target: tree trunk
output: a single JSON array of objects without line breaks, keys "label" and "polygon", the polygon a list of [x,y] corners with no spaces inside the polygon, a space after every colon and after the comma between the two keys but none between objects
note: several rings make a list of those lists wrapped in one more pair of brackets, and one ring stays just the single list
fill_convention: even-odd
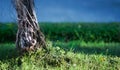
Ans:
[{"label": "tree trunk", "polygon": [[45,48],[46,46],[45,39],[43,34],[40,30],[36,16],[34,8],[34,0],[15,0],[15,7],[17,12],[18,20],[18,30],[16,38],[16,46],[20,52],[24,52],[39,49],[37,48],[43,47]]}]

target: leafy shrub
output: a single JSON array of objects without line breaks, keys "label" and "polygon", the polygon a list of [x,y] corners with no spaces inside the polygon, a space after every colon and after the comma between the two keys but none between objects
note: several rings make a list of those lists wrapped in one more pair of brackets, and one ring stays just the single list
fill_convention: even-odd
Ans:
[{"label": "leafy shrub", "polygon": [[[47,39],[53,40],[54,41],[59,40],[63,41],[76,40],[82,40],[87,42],[89,41],[94,42],[92,41],[97,41],[112,42],[120,42],[120,24],[118,23],[103,23],[105,24],[101,23],[102,24],[94,23],[41,23],[40,25],[41,29],[45,35]],[[14,42],[16,37],[17,27],[17,25],[12,23],[8,23],[10,24],[0,24],[0,42]]]},{"label": "leafy shrub", "polygon": [[56,23],[58,24],[53,23],[49,24],[51,23],[48,23],[44,24],[40,24],[42,30],[46,36],[48,38],[52,40],[62,40],[66,41],[73,40],[79,40],[77,39],[82,40],[87,42],[89,41],[93,42],[94,41],[98,41],[113,42],[120,42],[120,24],[118,23],[101,24],[95,23],[60,23],[62,24]]}]

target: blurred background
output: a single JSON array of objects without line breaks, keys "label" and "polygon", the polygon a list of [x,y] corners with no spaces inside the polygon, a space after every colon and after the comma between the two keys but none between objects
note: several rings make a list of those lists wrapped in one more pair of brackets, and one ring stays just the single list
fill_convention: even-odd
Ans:
[{"label": "blurred background", "polygon": [[[46,38],[47,39],[53,41],[62,41],[66,42],[70,41],[77,40],[88,42],[98,42],[102,41],[105,42],[120,42],[120,13],[119,15],[120,9],[120,0],[35,0],[35,8],[38,20],[39,21],[42,32],[45,34]],[[17,19],[16,12],[14,8],[13,4],[11,0],[0,0],[1,1],[0,4],[0,43],[7,42],[15,42],[15,38],[17,30],[17,23],[16,25]]]},{"label": "blurred background", "polygon": [[[39,23],[40,22],[119,22],[120,20],[120,14],[119,16],[120,8],[120,0],[34,0],[35,2],[35,7]],[[1,1],[0,4],[0,22],[15,22],[16,20],[16,13],[11,0],[0,0]]]}]

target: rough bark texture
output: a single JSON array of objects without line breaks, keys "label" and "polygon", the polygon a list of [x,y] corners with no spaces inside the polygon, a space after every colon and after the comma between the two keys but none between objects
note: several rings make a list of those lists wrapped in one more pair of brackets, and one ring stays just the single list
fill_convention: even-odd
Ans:
[{"label": "rough bark texture", "polygon": [[19,51],[23,52],[24,51],[28,51],[37,49],[41,47],[46,47],[44,36],[40,30],[37,19],[36,20],[36,15],[34,9],[34,0],[15,0],[15,4],[16,8],[15,6],[17,12],[18,20],[18,30],[16,38],[16,47],[17,47]]}]

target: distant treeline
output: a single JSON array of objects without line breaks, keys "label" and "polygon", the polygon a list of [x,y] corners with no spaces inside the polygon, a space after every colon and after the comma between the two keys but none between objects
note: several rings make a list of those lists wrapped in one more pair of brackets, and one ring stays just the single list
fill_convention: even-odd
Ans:
[{"label": "distant treeline", "polygon": [[[43,32],[46,37],[46,39],[52,40],[54,41],[58,40],[63,41],[78,40],[87,41],[85,42],[92,41],[90,42],[96,41],[113,42],[120,42],[120,23],[108,23],[110,24],[106,23],[107,24],[99,23],[68,23],[70,22],[66,23],[68,22],[64,23],[52,23],[46,22],[48,23],[40,23],[40,28],[42,32]],[[0,43],[5,42],[15,42],[16,35],[17,29],[17,24],[13,23],[4,24],[0,23]]]}]

